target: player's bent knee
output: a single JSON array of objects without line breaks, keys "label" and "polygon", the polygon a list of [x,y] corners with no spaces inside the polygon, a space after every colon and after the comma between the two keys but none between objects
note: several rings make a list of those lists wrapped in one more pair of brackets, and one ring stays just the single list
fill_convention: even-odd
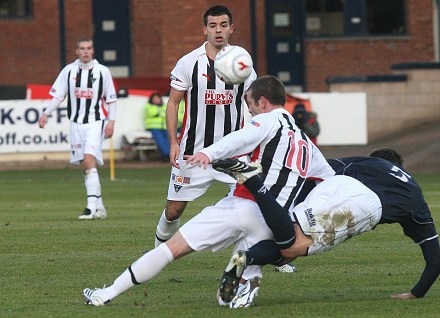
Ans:
[{"label": "player's bent knee", "polygon": [[188,202],[167,201],[167,206],[165,210],[165,216],[168,222],[169,221],[174,221],[178,219],[183,213],[186,207],[187,203]]}]

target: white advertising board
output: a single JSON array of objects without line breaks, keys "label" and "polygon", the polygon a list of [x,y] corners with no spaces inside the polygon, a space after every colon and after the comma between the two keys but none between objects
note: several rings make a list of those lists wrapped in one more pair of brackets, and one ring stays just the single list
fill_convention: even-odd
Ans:
[{"label": "white advertising board", "polygon": [[320,125],[320,133],[317,139],[318,145],[326,146],[339,145],[364,145],[368,143],[367,106],[367,98],[365,93],[296,93],[293,95],[311,100],[312,110],[318,114],[317,119]]},{"label": "white advertising board", "polygon": [[[38,120],[45,108],[48,104],[50,100],[10,100],[8,101],[0,101],[0,153],[56,152],[70,150],[69,141],[69,131],[70,127],[67,115],[67,109],[66,102],[62,103],[59,108],[52,113],[44,129],[40,129],[38,125]],[[113,142],[115,149],[119,149],[123,134],[133,130],[143,130],[143,110],[147,101],[147,97],[136,96],[118,99],[117,117]],[[109,149],[109,142],[105,141],[103,145],[104,150]]]},{"label": "white advertising board", "polygon": [[[50,100],[10,100],[8,101],[0,101],[0,153],[50,152],[69,151],[69,122],[67,118],[67,111],[66,102],[62,103],[60,107],[52,113],[45,128],[41,130],[38,126],[38,119]],[[365,93],[311,93],[307,94],[294,94],[300,97],[311,99],[312,108],[318,115],[318,121],[322,130],[317,140],[319,145],[351,145],[367,143],[367,102]],[[143,130],[144,125],[143,114],[147,98],[142,96],[131,96],[117,100],[117,117],[113,139],[113,145],[116,150],[120,149],[122,136],[131,132]],[[105,141],[103,147],[104,151],[109,149],[109,142]]]}]

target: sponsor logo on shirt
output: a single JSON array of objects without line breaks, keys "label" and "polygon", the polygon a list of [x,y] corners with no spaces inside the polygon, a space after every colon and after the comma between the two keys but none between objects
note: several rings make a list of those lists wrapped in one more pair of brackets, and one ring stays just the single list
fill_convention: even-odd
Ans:
[{"label": "sponsor logo on shirt", "polygon": [[316,222],[312,211],[312,208],[309,208],[304,211],[308,221],[310,227],[311,226],[316,226]]},{"label": "sponsor logo on shirt", "polygon": [[234,96],[233,95],[233,91],[231,90],[227,90],[223,91],[220,93],[215,90],[205,90],[204,98],[206,106],[207,105],[225,105],[232,104]]},{"label": "sponsor logo on shirt", "polygon": [[260,127],[260,123],[257,122],[253,120],[250,120],[250,123],[256,127]]},{"label": "sponsor logo on shirt", "polygon": [[84,89],[80,88],[75,88],[75,92],[74,90],[75,96],[77,98],[81,98],[92,99],[93,97],[93,89],[88,88]]}]

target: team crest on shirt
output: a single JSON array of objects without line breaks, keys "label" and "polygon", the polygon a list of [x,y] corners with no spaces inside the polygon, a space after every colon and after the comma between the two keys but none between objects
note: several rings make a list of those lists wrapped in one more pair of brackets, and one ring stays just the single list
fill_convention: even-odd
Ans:
[{"label": "team crest on shirt", "polygon": [[212,90],[206,89],[208,90],[205,90],[204,98],[206,106],[207,105],[228,105],[233,103],[234,96],[232,90],[228,90],[220,91]]}]

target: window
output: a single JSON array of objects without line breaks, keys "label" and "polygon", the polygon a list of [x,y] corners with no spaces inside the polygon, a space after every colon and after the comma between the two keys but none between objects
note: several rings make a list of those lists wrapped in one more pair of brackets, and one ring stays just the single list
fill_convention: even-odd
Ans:
[{"label": "window", "polygon": [[309,37],[317,36],[321,37],[330,36],[367,36],[396,35],[405,34],[406,30],[405,25],[405,0],[310,0],[306,0],[306,32]]},{"label": "window", "polygon": [[23,18],[31,16],[31,4],[32,0],[0,0],[0,18]]},{"label": "window", "polygon": [[381,0],[367,0],[367,27],[368,33],[373,34],[403,34],[405,30],[404,8],[402,0],[389,0],[385,1]]},{"label": "window", "polygon": [[344,20],[343,15],[343,0],[307,0],[306,5],[306,25],[307,35],[320,36],[326,36],[343,35],[343,24]]}]

